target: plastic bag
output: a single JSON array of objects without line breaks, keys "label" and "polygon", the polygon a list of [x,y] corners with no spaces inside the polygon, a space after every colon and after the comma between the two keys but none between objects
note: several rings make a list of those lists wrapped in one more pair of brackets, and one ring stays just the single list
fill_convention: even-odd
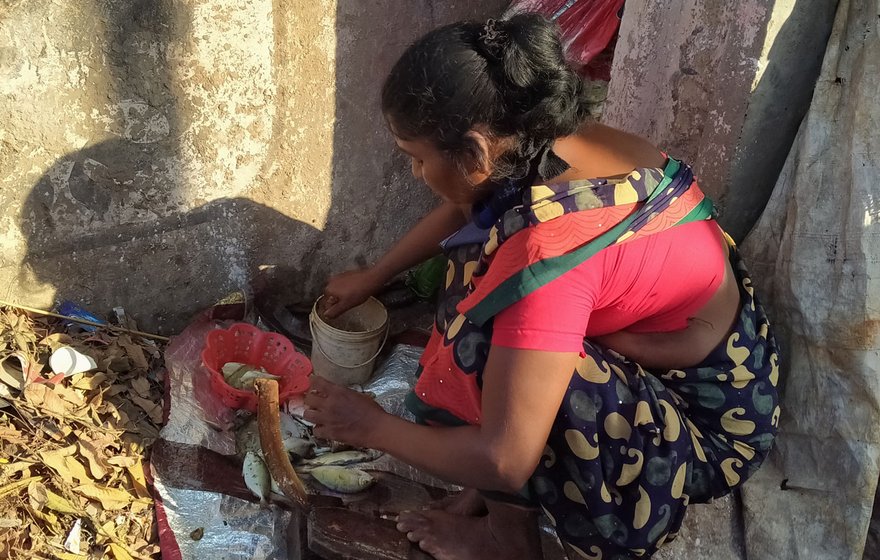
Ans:
[{"label": "plastic bag", "polygon": [[606,49],[615,37],[620,24],[620,15],[625,0],[514,0],[505,14],[505,19],[522,13],[535,12],[557,22],[561,30],[563,43],[567,56],[580,74],[595,79],[602,79],[607,81],[610,77],[610,56],[596,60]]}]

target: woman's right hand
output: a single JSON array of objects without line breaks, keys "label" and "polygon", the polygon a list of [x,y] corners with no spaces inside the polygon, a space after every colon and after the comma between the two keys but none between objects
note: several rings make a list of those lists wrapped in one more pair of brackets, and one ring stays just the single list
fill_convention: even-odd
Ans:
[{"label": "woman's right hand", "polygon": [[346,311],[363,303],[370,297],[378,293],[382,288],[385,282],[373,267],[364,269],[352,270],[332,276],[329,280],[323,292],[323,298],[319,310],[321,314],[329,319],[333,319]]}]

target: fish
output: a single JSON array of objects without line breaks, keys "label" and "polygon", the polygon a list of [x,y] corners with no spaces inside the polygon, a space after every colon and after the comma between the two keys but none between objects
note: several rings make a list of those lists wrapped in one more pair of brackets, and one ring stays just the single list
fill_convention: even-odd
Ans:
[{"label": "fish", "polygon": [[235,362],[228,362],[222,366],[221,370],[225,381],[231,386],[235,386],[240,382],[240,378],[248,371],[250,371],[254,367],[247,364]]},{"label": "fish", "polygon": [[291,437],[295,437],[303,439],[311,439],[311,435],[308,427],[291,414],[281,412],[279,415],[282,439],[286,439]]},{"label": "fish", "polygon": [[376,459],[382,455],[382,452],[375,450],[369,449],[367,450],[352,450],[333,453],[327,453],[303,462],[301,466],[304,472],[309,472],[305,469],[311,469],[322,466],[342,466],[371,461]]},{"label": "fish", "polygon": [[262,370],[251,370],[244,373],[239,380],[237,387],[248,390],[253,390],[254,386],[254,380],[263,378],[279,380],[282,378],[271,374]]},{"label": "fish", "polygon": [[289,453],[294,455],[299,458],[306,458],[314,455],[315,445],[313,440],[296,437],[290,437],[283,440],[281,440],[285,450]]},{"label": "fish", "polygon": [[332,465],[315,467],[310,472],[311,476],[325,487],[336,492],[351,494],[360,492],[367,489],[375,482],[375,478],[365,471],[355,468]]},{"label": "fish", "polygon": [[267,467],[263,459],[256,453],[252,452],[248,452],[244,459],[242,471],[246,486],[256,497],[260,498],[261,505],[266,505],[271,488],[271,478]]},{"label": "fish", "polygon": [[248,452],[260,453],[261,451],[257,421],[255,416],[246,421],[242,426],[235,430],[236,450],[238,456],[244,458]]},{"label": "fish", "polygon": [[267,373],[265,369],[247,364],[235,362],[228,362],[222,366],[221,370],[225,381],[229,385],[236,388],[252,390],[255,379],[262,378],[281,379],[280,377]]}]

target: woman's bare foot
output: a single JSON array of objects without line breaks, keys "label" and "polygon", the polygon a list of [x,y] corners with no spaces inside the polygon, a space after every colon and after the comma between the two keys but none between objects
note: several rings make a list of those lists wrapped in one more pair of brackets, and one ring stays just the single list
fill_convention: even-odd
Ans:
[{"label": "woman's bare foot", "polygon": [[490,502],[488,516],[480,517],[456,515],[439,510],[430,510],[419,512],[404,512],[399,515],[397,526],[399,531],[406,533],[408,539],[437,560],[539,560],[542,556],[539,536],[537,530],[537,515],[532,511],[505,504],[499,505],[495,502]]},{"label": "woman's bare foot", "polygon": [[451,514],[465,516],[485,516],[488,512],[486,501],[478,490],[467,488],[457,494],[451,495],[435,502],[429,508],[433,510],[441,510]]}]

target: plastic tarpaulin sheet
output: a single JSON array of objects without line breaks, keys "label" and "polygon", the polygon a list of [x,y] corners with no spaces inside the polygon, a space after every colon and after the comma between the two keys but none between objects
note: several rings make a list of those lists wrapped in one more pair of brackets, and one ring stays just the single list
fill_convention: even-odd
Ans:
[{"label": "plastic tarpaulin sheet", "polygon": [[743,247],[784,349],[781,428],[776,447],[767,463],[743,489],[747,552],[750,559],[861,559],[877,484],[880,453],[880,259],[880,39],[878,32],[880,4],[875,0],[841,0],[813,101],[764,214]]}]

